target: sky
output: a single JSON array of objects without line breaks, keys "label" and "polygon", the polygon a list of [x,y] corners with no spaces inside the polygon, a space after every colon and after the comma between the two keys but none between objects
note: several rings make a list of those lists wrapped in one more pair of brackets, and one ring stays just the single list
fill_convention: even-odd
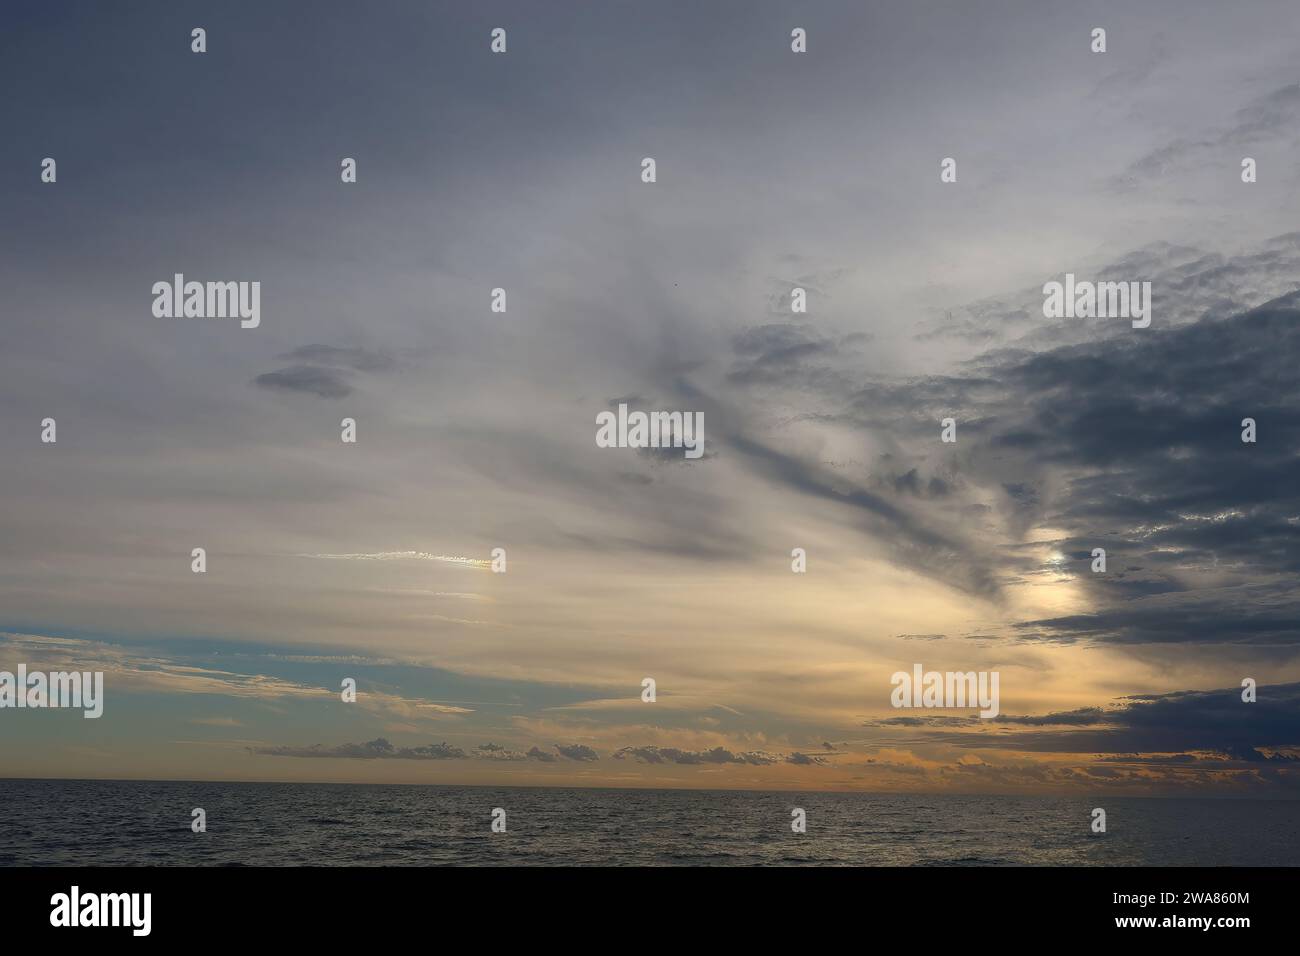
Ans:
[{"label": "sky", "polygon": [[[0,668],[104,671],[104,717],[67,710],[0,710],[0,765],[4,776],[1295,797],[1300,783],[1300,375],[1300,10],[1293,2],[1181,3],[406,3],[294,5],[246,3],[7,3],[0,17],[0,287]],[[1044,317],[1042,286],[1065,276],[1152,283],[1152,322]],[[596,415],[618,406],[703,413],[705,455],[597,445]],[[260,281],[261,322],[154,316],[152,287],[178,273],[202,281]],[[1000,674],[1000,711],[894,709],[890,675],[913,669]],[[207,30],[207,52],[191,52],[192,28]],[[807,53],[791,52],[792,29],[807,30]],[[1257,442],[1241,442],[1242,418],[1257,420]],[[340,441],[341,419],[356,420],[357,442]],[[57,420],[57,442],[41,442],[42,419]]]}]

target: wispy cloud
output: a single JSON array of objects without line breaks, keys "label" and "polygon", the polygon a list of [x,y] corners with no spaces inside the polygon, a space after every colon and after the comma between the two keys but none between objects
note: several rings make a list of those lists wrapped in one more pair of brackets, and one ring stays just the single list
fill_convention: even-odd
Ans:
[{"label": "wispy cloud", "polygon": [[407,560],[434,561],[476,568],[489,568],[492,562],[488,559],[477,559],[466,556],[448,555],[417,551],[388,551],[384,552],[338,553],[301,553],[294,556],[299,557],[332,560],[370,561],[396,561]]}]

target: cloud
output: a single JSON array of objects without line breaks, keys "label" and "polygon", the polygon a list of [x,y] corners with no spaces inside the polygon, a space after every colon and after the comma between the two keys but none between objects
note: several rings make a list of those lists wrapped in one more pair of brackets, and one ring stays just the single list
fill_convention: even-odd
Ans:
[{"label": "cloud", "polygon": [[287,367],[259,375],[253,380],[259,387],[276,390],[313,394],[323,398],[342,398],[352,393],[353,389],[349,381],[350,374],[388,371],[395,367],[395,361],[386,354],[358,348],[343,348],[314,344],[301,347],[280,355],[280,359],[295,363]]},{"label": "cloud", "polygon": [[[906,530],[913,546],[927,545],[916,563],[937,571],[936,551],[990,567],[982,593],[993,593],[1043,572],[1043,551],[1020,543],[1034,528],[1051,528],[1058,537],[1045,543],[1068,559],[1055,570],[1087,596],[1087,611],[1015,622],[1008,634],[1017,640],[1060,643],[1296,645],[1300,639],[1300,600],[1291,583],[1300,566],[1300,375],[1300,292],[1293,292],[1251,310],[1172,327],[1132,330],[1096,341],[1031,352],[997,352],[983,356],[977,374],[945,375],[862,388],[874,428],[893,429],[897,439],[894,461],[925,455],[926,446],[908,438],[909,418],[944,407],[956,410],[960,436],[954,454],[948,504],[931,510],[927,534],[895,504],[856,495],[853,499]],[[980,557],[950,525],[966,522],[975,506],[984,507],[990,553]],[[1090,573],[1091,552],[1098,546],[1107,551],[1107,573]],[[1257,421],[1258,442],[1240,441],[1244,418]],[[809,484],[808,469],[784,464],[790,481]]]},{"label": "cloud", "polygon": [[570,745],[557,745],[555,746],[560,755],[568,759],[576,761],[594,761],[599,759],[598,753],[590,747],[576,744]]},{"label": "cloud", "polygon": [[1017,716],[1003,715],[989,719],[997,723],[1033,726],[1088,726],[1105,722],[1108,718],[1107,713],[1100,708],[1092,707],[1038,716]]},{"label": "cloud", "polygon": [[[1209,691],[1187,691],[1124,697],[1116,708],[1086,708],[1037,716],[1005,716],[989,720],[962,717],[898,718],[878,722],[884,726],[980,728],[986,732],[944,734],[943,741],[953,746],[1034,752],[1103,754],[1112,756],[1208,753],[1227,760],[1250,763],[1291,762],[1290,749],[1300,749],[1300,682],[1257,687],[1257,702],[1243,702],[1241,687]],[[993,726],[1015,726],[1035,729],[1010,733],[994,732]]]},{"label": "cloud", "polygon": [[[0,648],[21,654],[34,666],[37,661],[48,669],[103,670],[109,687],[126,692],[183,695],[209,695],[262,703],[338,701],[338,690],[263,673],[249,673],[205,666],[158,655],[137,648],[94,641],[0,632]],[[380,689],[368,688],[357,697],[357,708],[385,716],[434,720],[458,719],[475,713],[471,708],[396,694]],[[322,661],[356,663],[357,657],[333,658],[307,655],[297,662]],[[210,724],[223,718],[206,718]]]},{"label": "cloud", "polygon": [[811,325],[797,325],[790,323],[773,323],[746,329],[735,335],[731,343],[737,358],[727,376],[730,381],[737,384],[784,381],[794,369],[806,369],[805,361],[818,358],[839,358],[852,346],[867,341],[868,336],[861,334],[836,339],[818,334]]},{"label": "cloud", "polygon": [[527,754],[509,749],[503,746],[491,742],[477,746],[473,753],[473,757],[481,759],[512,762],[528,760]]},{"label": "cloud", "polygon": [[755,751],[736,753],[719,746],[705,751],[692,751],[671,747],[648,746],[622,747],[613,754],[614,759],[621,760],[629,756],[643,763],[654,764],[668,763],[690,765],[719,764],[744,764],[760,766],[774,764],[783,759],[778,755]]},{"label": "cloud", "polygon": [[1151,182],[1174,176],[1196,165],[1220,162],[1225,149],[1235,156],[1239,150],[1257,146],[1281,135],[1290,136],[1300,121],[1300,84],[1292,83],[1257,97],[1236,111],[1227,126],[1212,128],[1200,136],[1181,137],[1146,153],[1111,180],[1111,188],[1123,191],[1134,189]]},{"label": "cloud", "polygon": [[[1265,586],[1261,585],[1148,598],[1130,598],[1128,604],[1091,612],[1018,622],[1013,627],[1028,640],[1068,643],[1086,641],[1129,645],[1144,644],[1245,644],[1263,646],[1294,647],[1300,639],[1300,600],[1288,585]],[[1116,597],[1123,598],[1128,596],[1122,591]]]},{"label": "cloud", "polygon": [[[249,749],[260,755],[286,757],[321,757],[345,759],[406,759],[415,760],[472,758],[493,761],[515,761],[530,760],[546,763],[558,763],[560,759],[588,763],[600,761],[598,751],[584,745],[554,745],[558,756],[535,746],[523,753],[492,743],[478,746],[470,753],[445,743],[418,747],[396,747],[383,737],[366,743],[348,743],[332,746],[318,744],[304,747],[286,746],[262,746]],[[797,752],[785,755],[754,751],[734,752],[720,746],[699,752],[670,747],[643,746],[620,748],[612,756],[619,761],[629,756],[648,764],[713,765],[735,764],[757,766],[767,766],[783,762],[799,765],[825,765],[824,754],[808,754]]]},{"label": "cloud", "polygon": [[275,390],[313,394],[323,398],[337,399],[351,394],[353,390],[347,381],[346,375],[340,370],[303,365],[297,365],[259,375],[253,381],[260,387]]},{"label": "cloud", "polygon": [[[493,743],[489,743],[477,746],[470,756],[476,759],[492,761],[510,762],[535,761],[545,763],[557,763],[561,759],[557,755],[533,746],[527,752],[515,750]],[[581,745],[562,746],[556,744],[556,750],[566,759],[583,762],[597,761],[599,757],[596,751]]]},{"label": "cloud", "polygon": [[825,761],[822,757],[814,755],[810,755],[799,752],[795,752],[786,756],[785,760],[788,763],[799,765],[824,765]]},{"label": "cloud", "polygon": [[434,561],[476,568],[489,568],[492,562],[488,559],[478,559],[465,556],[455,556],[416,551],[388,551],[386,552],[350,553],[304,553],[295,556],[327,560],[372,561],[394,561],[407,560]]},{"label": "cloud", "polygon": [[270,756],[310,758],[366,759],[434,760],[461,759],[468,757],[464,751],[445,742],[426,746],[397,748],[383,737],[368,742],[355,744],[351,743],[328,747],[317,745],[305,747],[279,746],[249,748],[253,753]]},{"label": "cloud", "polygon": [[103,670],[111,686],[129,691],[176,694],[208,694],[236,698],[270,701],[284,699],[327,699],[332,693],[320,687],[259,673],[244,673],[190,664],[137,649],[94,641],[0,632],[0,645],[11,652],[22,654],[34,669],[38,662],[47,669]]},{"label": "cloud", "polygon": [[901,503],[864,488],[856,487],[824,466],[738,433],[730,437],[730,445],[748,459],[758,472],[790,490],[840,505],[859,516],[862,530],[876,540],[888,543],[895,558],[903,564],[987,598],[997,598],[1001,587],[988,569],[986,561],[971,553],[977,547],[971,542],[963,541],[953,528],[953,534],[937,528]]}]

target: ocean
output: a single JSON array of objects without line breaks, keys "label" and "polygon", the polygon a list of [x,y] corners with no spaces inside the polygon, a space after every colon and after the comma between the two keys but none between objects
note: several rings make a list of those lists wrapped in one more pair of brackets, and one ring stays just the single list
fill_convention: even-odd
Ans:
[{"label": "ocean", "polygon": [[[521,788],[395,785],[15,780],[0,780],[0,865],[215,866],[617,865],[740,866],[800,865],[861,866],[1275,866],[1300,864],[1300,801],[1114,798]],[[1094,835],[1090,828],[1093,807],[1106,809],[1107,833]],[[806,810],[807,833],[791,832],[793,808]],[[191,832],[194,808],[206,811],[206,833]],[[495,808],[505,809],[506,833],[491,832]]]}]

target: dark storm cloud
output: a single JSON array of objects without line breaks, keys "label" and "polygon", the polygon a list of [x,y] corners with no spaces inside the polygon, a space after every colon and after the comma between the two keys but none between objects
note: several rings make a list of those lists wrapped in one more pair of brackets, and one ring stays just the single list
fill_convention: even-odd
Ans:
[{"label": "dark storm cloud", "polygon": [[1020,716],[1002,715],[990,718],[939,715],[915,717],[911,716],[880,719],[866,722],[865,726],[886,727],[976,726],[998,724],[1005,724],[1029,726],[1087,726],[1103,722],[1107,713],[1099,708],[1081,708],[1076,710],[1036,716]]},{"label": "dark storm cloud", "polygon": [[[893,495],[843,491],[809,466],[768,448],[739,445],[791,487],[843,501],[902,531],[913,548],[961,556],[955,562],[979,562],[980,548],[962,542],[954,512],[928,511],[924,525],[899,501],[937,479],[959,501],[983,494],[1010,528],[1052,527],[1066,533],[1052,546],[1068,557],[1055,573],[1072,574],[1095,608],[1085,613],[1021,622],[1011,629],[1021,640],[1294,645],[1300,635],[1300,602],[1292,581],[1300,566],[1300,330],[1300,293],[1294,292],[1252,310],[1170,328],[1130,329],[1100,340],[1034,352],[1004,350],[986,355],[978,375],[936,376],[912,381],[866,383],[847,397],[839,421],[891,435],[900,446],[880,468],[930,456],[936,419],[947,408],[958,418],[960,458],[954,459],[951,474],[925,476],[934,464],[922,464],[885,483]],[[1005,582],[1043,571],[1042,550],[1004,541],[993,566]],[[1092,549],[1107,550],[1107,573],[1091,573]],[[1258,423],[1256,443],[1240,440],[1246,417]],[[988,572],[986,593],[995,592],[995,571]]]},{"label": "dark storm cloud", "polygon": [[1236,760],[1263,762],[1269,758],[1262,750],[1300,746],[1300,683],[1258,687],[1256,703],[1243,702],[1241,688],[1202,692],[1196,691],[1129,698],[1126,707],[1105,713],[1101,729],[1092,733],[1016,736],[1017,745],[1032,750],[1059,749],[1071,752],[1128,753],[1177,753],[1191,751],[1217,752]]},{"label": "dark storm cloud", "polygon": [[[1118,578],[1079,569],[1080,579],[1096,601],[1112,605],[1097,612],[1023,623],[1019,628],[1066,641],[1083,637],[1129,643],[1199,641],[1294,643],[1300,632],[1300,605],[1290,584],[1271,581],[1300,571],[1300,377],[1293,372],[1300,360],[1300,299],[1295,293],[1239,316],[1100,344],[1062,348],[1001,367],[1008,395],[992,409],[989,443],[1037,468],[1057,466],[1069,484],[1042,512],[1041,522],[1072,531],[1059,546],[1068,553],[1090,555],[1092,547],[1105,546]],[[1190,590],[1184,578],[1214,568],[1228,586]],[[1242,420],[1257,421],[1258,442],[1241,442]]]},{"label": "dark storm cloud", "polygon": [[[1210,691],[1188,691],[1123,698],[1118,708],[1087,708],[1039,716],[1005,716],[989,720],[977,718],[895,718],[874,723],[881,726],[942,727],[1002,725],[1060,729],[1005,733],[943,733],[943,741],[956,746],[1040,752],[1120,755],[1210,753],[1232,761],[1290,763],[1297,759],[1285,750],[1300,747],[1300,683],[1258,686],[1256,702],[1243,702],[1241,687]],[[1283,753],[1270,752],[1283,747]]]},{"label": "dark storm cloud", "polygon": [[1066,712],[1060,712],[1039,716],[1015,716],[1005,715],[991,719],[998,723],[1031,726],[1086,726],[1102,722],[1106,716],[1106,712],[1099,708],[1082,708]]},{"label": "dark storm cloud", "polygon": [[[1209,643],[1292,646],[1300,635],[1300,603],[1291,584],[1274,587],[1244,587],[1222,592],[1184,593],[1175,601],[1133,602],[1093,612],[1017,623],[1014,628],[1029,639],[1069,643],[1085,639],[1122,644],[1172,643],[1177,644]],[[1104,589],[1093,593],[1105,598]]]},{"label": "dark storm cloud", "polygon": [[[1269,437],[1256,448],[1245,448],[1270,466],[1291,463],[1294,439],[1300,434],[1300,410],[1290,406],[1300,389],[1300,378],[1290,373],[1300,352],[1297,297],[1293,294],[1231,320],[1201,322],[1192,326],[1114,341],[1051,351],[999,369],[1002,377],[1018,395],[1043,402],[1013,430],[1003,427],[999,442],[1032,446],[1056,461],[1106,467],[1138,458],[1145,467],[1164,462],[1162,477],[1175,469],[1168,457],[1184,451],[1213,456],[1229,468],[1236,460],[1223,453],[1239,445],[1240,419],[1249,413],[1268,424]],[[1272,495],[1281,475],[1271,469],[1258,476],[1260,463],[1247,458],[1233,474],[1253,476],[1248,491],[1256,500]],[[1203,504],[1204,495],[1196,481],[1184,478],[1166,491],[1170,505]],[[1227,482],[1207,474],[1208,488],[1222,490]],[[1239,502],[1242,492],[1220,495],[1218,503]]]}]

